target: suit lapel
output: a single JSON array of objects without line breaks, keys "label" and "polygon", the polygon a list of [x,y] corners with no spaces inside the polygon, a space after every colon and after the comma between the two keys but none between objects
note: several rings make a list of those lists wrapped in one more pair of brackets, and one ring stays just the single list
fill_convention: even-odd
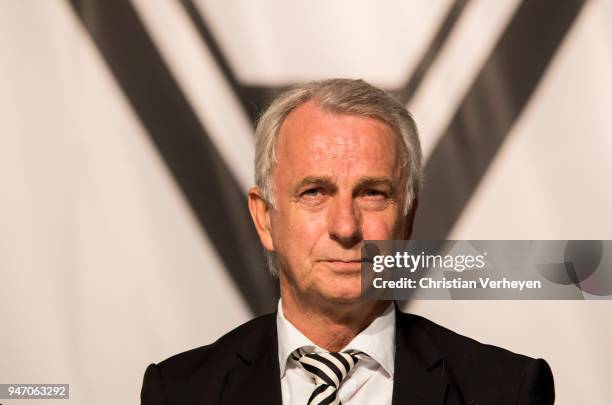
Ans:
[{"label": "suit lapel", "polygon": [[[396,306],[396,343],[395,364],[392,405],[448,405],[461,403],[455,387],[449,383],[450,379],[446,369],[444,360],[424,329],[419,323],[418,317],[402,313]],[[260,403],[270,405],[282,405],[276,324],[276,316],[271,316],[237,352],[238,364],[229,374],[223,397],[222,404],[240,405],[246,403]]]},{"label": "suit lapel", "polygon": [[438,405],[445,403],[445,398],[449,387],[445,377],[444,360],[425,331],[417,323],[418,318],[410,315],[401,313],[396,306],[396,343],[395,366],[392,405],[399,405],[425,404]]},{"label": "suit lapel", "polygon": [[267,325],[262,336],[255,336],[247,341],[243,347],[237,353],[239,360],[239,365],[229,374],[226,395],[232,405],[251,403],[275,405],[282,405],[282,401],[280,381],[280,371],[278,361],[278,346],[276,334],[276,316],[272,317],[274,322]]}]

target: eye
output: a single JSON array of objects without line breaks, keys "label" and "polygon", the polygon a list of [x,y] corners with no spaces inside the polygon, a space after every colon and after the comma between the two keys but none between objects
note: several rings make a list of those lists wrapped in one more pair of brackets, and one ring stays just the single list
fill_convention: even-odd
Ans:
[{"label": "eye", "polygon": [[384,198],[386,197],[386,193],[380,190],[372,189],[367,189],[369,190],[365,190],[363,194],[365,197],[374,198]]},{"label": "eye", "polygon": [[318,206],[323,203],[326,199],[326,193],[324,189],[320,187],[313,187],[305,190],[300,193],[299,196],[300,201],[307,206],[313,207]]},{"label": "eye", "polygon": [[316,197],[322,194],[322,190],[319,188],[311,188],[302,192],[301,196],[308,197]]}]

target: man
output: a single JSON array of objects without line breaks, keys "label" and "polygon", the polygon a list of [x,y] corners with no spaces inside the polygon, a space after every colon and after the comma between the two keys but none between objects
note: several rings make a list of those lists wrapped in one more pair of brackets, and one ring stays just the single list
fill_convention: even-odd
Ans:
[{"label": "man", "polygon": [[387,94],[360,80],[335,79],[308,83],[286,91],[273,102],[258,123],[255,168],[257,186],[249,190],[249,208],[261,242],[266,250],[271,271],[279,277],[281,296],[277,313],[259,317],[231,331],[216,342],[149,366],[145,374],[141,397],[143,404],[346,404],[548,404],[554,401],[553,377],[545,360],[536,360],[468,339],[418,316],[403,314],[389,301],[360,301],[360,249],[364,240],[409,239],[417,205],[421,171],[421,153],[415,124],[407,111]]}]

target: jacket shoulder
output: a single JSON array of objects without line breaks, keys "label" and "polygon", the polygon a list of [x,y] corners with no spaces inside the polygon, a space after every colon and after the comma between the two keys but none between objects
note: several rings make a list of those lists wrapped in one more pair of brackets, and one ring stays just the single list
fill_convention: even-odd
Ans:
[{"label": "jacket shoulder", "polygon": [[445,363],[449,379],[461,389],[463,397],[484,400],[499,399],[498,403],[502,403],[509,398],[518,398],[525,395],[540,396],[548,399],[538,403],[549,403],[548,398],[554,398],[554,386],[552,373],[546,361],[525,356],[497,346],[486,344],[460,334],[417,315],[407,314],[402,314],[403,321],[418,325],[419,329],[423,330],[439,352]]},{"label": "jacket shoulder", "polygon": [[413,322],[423,329],[431,339],[444,357],[457,358],[457,360],[466,360],[473,358],[476,360],[485,361],[490,358],[497,362],[515,364],[520,366],[534,360],[533,358],[520,354],[511,351],[494,345],[483,343],[469,337],[460,334],[421,316],[410,314],[402,314],[406,316],[413,318]]},{"label": "jacket shoulder", "polygon": [[197,372],[203,368],[220,370],[215,365],[223,366],[223,368],[229,368],[239,359],[236,353],[247,344],[253,344],[256,342],[261,342],[269,336],[270,332],[274,330],[276,318],[275,313],[271,313],[253,319],[239,326],[225,334],[213,343],[192,349],[172,356],[159,363],[158,366],[165,377],[173,377],[175,378],[186,377]]},{"label": "jacket shoulder", "polygon": [[245,360],[239,357],[241,350],[248,348],[247,352],[261,352],[266,350],[267,344],[272,342],[275,328],[275,314],[268,314],[252,320],[234,329],[211,344],[193,349],[173,356],[157,364],[152,364],[146,369],[141,392],[141,400],[143,405],[171,404],[217,404],[222,399],[225,382],[232,369]]}]

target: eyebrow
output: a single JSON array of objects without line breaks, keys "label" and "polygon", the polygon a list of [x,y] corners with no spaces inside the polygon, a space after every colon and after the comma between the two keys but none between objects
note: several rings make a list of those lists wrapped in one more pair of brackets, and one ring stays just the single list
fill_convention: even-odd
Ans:
[{"label": "eyebrow", "polygon": [[335,191],[337,187],[330,176],[307,176],[300,181],[294,188],[294,194],[298,194],[301,189],[307,186],[311,186],[315,185],[325,187]]},{"label": "eyebrow", "polygon": [[392,190],[396,190],[396,187],[391,179],[387,177],[373,177],[365,176],[358,179],[357,188],[364,188],[376,186],[385,186]]},{"label": "eyebrow", "polygon": [[387,177],[372,177],[366,176],[360,178],[357,183],[355,190],[357,193],[363,190],[374,187],[384,187],[388,189],[388,197],[394,198],[397,194],[397,187],[395,183],[391,179]]},{"label": "eyebrow", "polygon": [[[397,187],[391,179],[384,176],[379,177],[362,176],[358,180],[354,189],[359,191],[370,187],[383,186],[388,188],[391,195],[395,195]],[[332,191],[336,191],[337,187],[332,178],[328,176],[307,176],[300,181],[294,188],[294,194],[297,194],[302,189],[307,186],[319,186],[327,188]]]}]

